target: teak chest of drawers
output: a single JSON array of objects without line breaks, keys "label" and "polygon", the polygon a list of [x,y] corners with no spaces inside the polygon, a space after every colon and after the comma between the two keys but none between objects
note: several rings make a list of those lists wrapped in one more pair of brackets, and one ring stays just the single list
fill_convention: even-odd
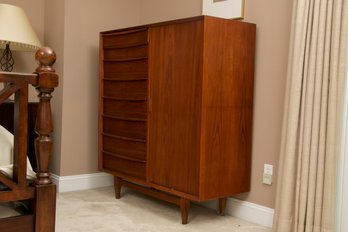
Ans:
[{"label": "teak chest of drawers", "polygon": [[212,199],[219,199],[219,212],[224,213],[227,197],[239,193],[249,191],[250,179],[252,122],[253,84],[256,25],[253,24],[205,16],[191,18],[104,32],[100,33],[99,119],[99,169],[115,176],[115,188],[116,198],[120,198],[121,187],[124,186],[142,191],[146,194],[177,204],[181,207],[182,223],[187,223],[190,201],[204,201]]}]

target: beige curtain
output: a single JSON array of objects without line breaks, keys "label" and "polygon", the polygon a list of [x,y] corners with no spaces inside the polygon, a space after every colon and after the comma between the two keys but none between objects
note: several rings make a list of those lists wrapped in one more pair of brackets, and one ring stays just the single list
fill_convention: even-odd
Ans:
[{"label": "beige curtain", "polygon": [[299,231],[334,231],[336,175],[339,127],[342,100],[344,88],[347,29],[347,0],[294,0],[286,91],[282,139],[278,175],[276,203],[273,230],[278,232]]}]

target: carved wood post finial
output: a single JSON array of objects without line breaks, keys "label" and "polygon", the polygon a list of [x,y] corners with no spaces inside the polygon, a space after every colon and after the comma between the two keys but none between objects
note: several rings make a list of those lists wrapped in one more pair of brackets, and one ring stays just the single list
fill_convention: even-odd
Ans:
[{"label": "carved wood post finial", "polygon": [[39,67],[35,70],[38,75],[38,80],[35,86],[38,92],[39,103],[37,116],[35,128],[35,132],[39,135],[38,136],[35,141],[35,148],[37,163],[37,178],[35,183],[38,185],[46,185],[52,183],[49,173],[48,168],[51,157],[52,147],[52,140],[49,135],[53,132],[53,128],[51,108],[50,101],[52,97],[51,93],[55,90],[53,89],[58,86],[58,76],[55,71],[52,67],[56,59],[56,54],[51,48],[43,47],[37,51],[35,55],[36,60],[39,62]]},{"label": "carved wood post finial", "polygon": [[42,72],[44,71],[49,72],[53,72],[55,71],[52,67],[56,60],[56,54],[53,49],[52,49],[48,47],[42,47],[37,51],[35,55],[35,59],[39,62],[39,66],[36,70],[36,72]]}]

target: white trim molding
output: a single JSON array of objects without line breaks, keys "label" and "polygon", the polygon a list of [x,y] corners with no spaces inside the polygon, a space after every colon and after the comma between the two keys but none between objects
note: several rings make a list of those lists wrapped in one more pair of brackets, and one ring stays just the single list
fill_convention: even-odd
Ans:
[{"label": "white trim molding", "polygon": [[[253,203],[232,198],[228,198],[226,207],[225,214],[238,218],[263,226],[271,228],[273,223],[274,209]],[[205,206],[212,209],[217,210],[217,201],[208,201],[201,204]]]},{"label": "white trim molding", "polygon": [[53,174],[51,174],[52,181],[57,185],[57,191],[60,192],[78,191],[96,188],[111,186],[113,185],[113,176],[102,172],[98,173],[88,174],[79,175],[67,176],[60,176]]}]

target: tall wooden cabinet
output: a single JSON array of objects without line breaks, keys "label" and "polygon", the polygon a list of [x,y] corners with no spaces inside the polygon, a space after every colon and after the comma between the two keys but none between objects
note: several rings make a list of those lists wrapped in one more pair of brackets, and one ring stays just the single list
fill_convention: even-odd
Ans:
[{"label": "tall wooden cabinet", "polygon": [[204,201],[212,199],[219,199],[219,212],[223,213],[227,197],[239,193],[249,191],[250,179],[252,122],[253,84],[255,44],[255,25],[238,21],[204,16],[191,18],[104,32],[100,33],[99,119],[99,169],[115,175],[115,184],[116,198],[120,198],[121,186],[133,188],[158,198],[180,205],[183,224],[187,223],[188,212],[190,201]]}]

